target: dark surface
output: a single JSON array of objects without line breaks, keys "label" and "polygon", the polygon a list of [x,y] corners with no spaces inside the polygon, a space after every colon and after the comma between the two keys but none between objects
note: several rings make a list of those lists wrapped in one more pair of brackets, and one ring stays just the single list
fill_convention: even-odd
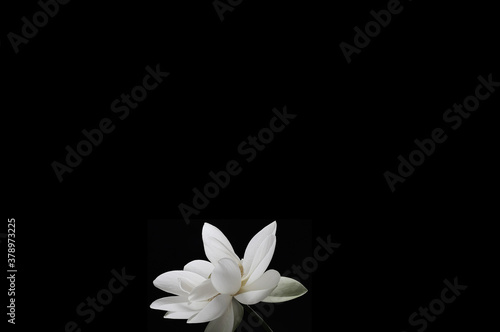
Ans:
[{"label": "dark surface", "polygon": [[[110,2],[106,5],[74,1],[60,7],[59,13],[15,54],[7,36],[21,31],[23,15],[29,18],[40,9],[35,0],[2,5],[0,39],[4,141],[4,214],[0,233],[6,232],[7,218],[16,218],[16,295],[17,325],[8,329],[64,331],[67,321],[76,321],[83,331],[131,330],[203,330],[204,324],[193,326],[164,319],[148,305],[160,293],[152,287],[151,257],[166,259],[159,270],[178,269],[194,257],[177,252],[163,256],[150,249],[164,238],[167,246],[189,240],[201,259],[201,221],[220,222],[231,236],[241,233],[240,253],[252,235],[273,220],[278,220],[279,243],[274,268],[285,268],[312,255],[318,236],[342,244],[312,275],[307,298],[281,305],[268,321],[275,331],[290,330],[287,320],[297,320],[297,331],[335,330],[418,331],[407,322],[410,315],[440,296],[446,278],[469,286],[427,327],[427,331],[489,330],[496,314],[493,275],[496,247],[497,170],[498,90],[455,130],[442,120],[445,111],[474,93],[480,75],[500,82],[498,39],[499,24],[493,4],[485,2],[440,4],[429,1],[402,2],[404,9],[348,64],[338,45],[342,42],[353,43],[354,26],[362,27],[373,18],[369,12],[387,8],[387,1],[365,2],[342,1],[327,9],[327,4],[278,1],[270,2],[245,0],[221,22],[211,2]],[[75,147],[84,137],[80,131],[96,128],[103,117],[111,119],[116,128],[60,183],[50,164],[64,161],[67,145]],[[201,188],[210,181],[209,172],[220,172],[230,160],[239,160],[242,171],[186,226],[178,204],[192,204],[193,188]],[[414,140],[428,138],[436,127],[443,128],[449,137],[392,193],[383,172],[397,172],[399,154],[407,157],[415,148]],[[110,110],[113,101],[142,83],[146,66],[157,66],[171,74],[122,120]],[[79,304],[108,286],[113,270],[123,269],[137,277],[87,324],[75,310]],[[237,148],[250,135],[256,135],[284,105],[296,118],[249,163]],[[303,234],[299,227],[281,226],[291,220],[312,222],[310,234]],[[297,241],[290,256],[281,244]],[[152,234],[149,226],[153,220],[159,231]],[[297,313],[303,311],[311,314],[303,321]],[[242,220],[255,220],[247,230]]]}]

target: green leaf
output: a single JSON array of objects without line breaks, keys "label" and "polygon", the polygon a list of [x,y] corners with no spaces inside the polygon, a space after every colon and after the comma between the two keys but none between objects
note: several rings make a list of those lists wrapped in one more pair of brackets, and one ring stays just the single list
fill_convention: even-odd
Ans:
[{"label": "green leaf", "polygon": [[269,296],[261,302],[275,303],[288,301],[294,299],[303,295],[308,291],[301,283],[293,279],[286,277],[281,277],[277,287],[273,291]]}]

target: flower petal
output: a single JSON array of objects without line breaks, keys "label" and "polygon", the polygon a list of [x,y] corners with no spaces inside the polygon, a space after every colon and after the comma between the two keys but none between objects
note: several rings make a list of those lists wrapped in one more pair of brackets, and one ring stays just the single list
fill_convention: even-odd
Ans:
[{"label": "flower petal", "polygon": [[225,313],[220,317],[210,322],[206,328],[205,332],[234,332],[241,322],[243,315],[243,308],[239,302],[233,299],[230,305]]},{"label": "flower petal", "polygon": [[251,284],[256,280],[261,277],[268,267],[273,256],[275,250],[276,242],[276,237],[274,234],[270,234],[263,240],[255,254],[253,259],[252,264],[248,272],[245,271],[246,275],[245,274],[244,279],[248,278],[247,284]]},{"label": "flower petal", "polygon": [[214,268],[213,264],[207,261],[203,260],[193,260],[184,266],[184,270],[196,273],[205,278],[208,279]]},{"label": "flower petal", "polygon": [[195,311],[184,311],[182,312],[167,312],[164,316],[164,318],[175,319],[188,319],[197,314],[199,312]]},{"label": "flower petal", "polygon": [[157,300],[153,302],[150,306],[153,309],[159,310],[179,312],[186,311],[195,311],[197,312],[204,308],[204,306],[209,302],[190,302],[187,297],[183,296],[171,296],[169,297],[164,297]]},{"label": "flower petal", "polygon": [[231,302],[232,296],[222,294],[217,296],[211,301],[196,315],[188,319],[187,323],[199,323],[206,322],[214,320],[224,314]]},{"label": "flower petal", "polygon": [[231,301],[228,307],[222,316],[210,322],[207,326],[205,330],[205,332],[233,332],[234,321],[233,306],[233,301]]},{"label": "flower petal", "polygon": [[274,288],[279,284],[280,278],[280,273],[273,269],[269,269],[271,270],[266,271],[263,275],[254,282],[251,284],[246,284],[243,288],[242,286],[242,291],[248,291],[263,290],[267,289]]},{"label": "flower petal", "polygon": [[165,297],[155,300],[152,304],[151,302],[150,308],[158,310],[163,310],[167,311],[173,309],[169,309],[173,304],[184,303],[188,301],[187,297],[183,296],[168,296],[170,297]]},{"label": "flower petal", "polygon": [[211,280],[213,285],[218,292],[222,294],[229,294],[229,295],[237,293],[241,286],[241,272],[239,266],[232,260],[228,258],[223,258],[225,259],[221,259],[215,267],[212,273]]},{"label": "flower petal", "polygon": [[232,304],[234,319],[233,332],[238,327],[242,320],[244,310],[242,306],[238,301],[233,298],[232,303]]},{"label": "flower petal", "polygon": [[188,293],[180,288],[180,284],[179,279],[181,278],[194,285],[199,285],[206,279],[201,276],[193,272],[187,271],[177,271],[170,271],[162,274],[156,278],[153,282],[154,286],[166,292],[171,293],[177,295],[183,295],[187,297]]},{"label": "flower petal", "polygon": [[276,303],[288,301],[294,299],[303,295],[308,291],[301,283],[293,279],[285,277],[281,277],[278,286],[273,290],[271,294],[261,301],[271,303]]},{"label": "flower petal", "polygon": [[195,287],[197,287],[197,283],[196,285],[192,280],[185,278],[179,278],[178,280],[179,284],[179,288],[188,294],[190,294]]},{"label": "flower petal", "polygon": [[225,258],[231,258],[237,263],[240,261],[238,256],[235,253],[230,243],[224,234],[217,228],[209,223],[205,223],[203,227],[202,233],[202,237],[204,245],[205,252],[208,259],[215,265],[220,259]]},{"label": "flower petal", "polygon": [[277,225],[276,221],[275,221],[268,225],[256,234],[247,245],[244,255],[243,263],[244,271],[248,271],[251,266],[255,256],[260,246],[265,239],[271,234],[275,235],[276,233]]},{"label": "flower petal", "polygon": [[264,299],[271,294],[278,284],[280,280],[280,274],[275,270],[268,270],[258,279],[250,285],[246,285],[242,287],[239,294],[235,295],[235,299],[244,304],[251,305],[260,302]]},{"label": "flower petal", "polygon": [[189,301],[200,301],[207,300],[215,296],[219,293],[214,287],[211,280],[207,279],[193,290],[188,297]]}]

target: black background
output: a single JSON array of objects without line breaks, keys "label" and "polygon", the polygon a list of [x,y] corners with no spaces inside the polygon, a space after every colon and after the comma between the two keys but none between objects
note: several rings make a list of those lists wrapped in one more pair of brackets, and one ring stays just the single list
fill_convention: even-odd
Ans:
[{"label": "black background", "polygon": [[[148,1],[94,3],[75,1],[61,7],[59,13],[15,54],[6,36],[10,32],[20,33],[23,15],[29,17],[39,10],[36,0],[3,4],[0,37],[4,147],[4,231],[8,218],[16,218],[17,274],[17,329],[39,328],[62,332],[67,321],[82,319],[74,312],[77,305],[108,285],[111,270],[124,268],[137,278],[82,331],[147,329],[152,278],[148,273],[148,221],[182,219],[177,206],[192,200],[192,189],[209,181],[208,172],[222,170],[229,160],[241,158],[236,149],[241,142],[268,125],[275,107],[299,115],[251,163],[243,164],[243,171],[198,215],[200,221],[259,219],[243,242],[271,220],[312,220],[311,240],[329,235],[342,246],[313,275],[312,309],[312,331],[320,330],[327,322],[329,330],[350,331],[381,329],[388,331],[417,331],[408,324],[408,316],[440,295],[444,280],[456,278],[470,287],[429,326],[428,331],[479,330],[489,327],[497,313],[494,278],[497,189],[498,90],[454,132],[447,127],[448,139],[392,194],[382,174],[386,171],[396,172],[399,154],[406,156],[415,148],[413,140],[427,138],[435,127],[444,127],[443,112],[474,92],[479,74],[500,81],[498,41],[499,21],[490,2],[402,2],[404,9],[348,65],[338,45],[343,41],[352,44],[355,26],[363,27],[371,18],[370,11],[386,8],[387,1],[325,3],[245,0],[221,22],[210,1],[164,3]],[[95,128],[103,117],[112,117],[117,128],[59,184],[50,163],[64,160],[66,144],[74,147],[82,138],[81,130]],[[146,67],[159,65],[171,75],[121,122],[110,110],[111,102],[142,82]],[[188,332],[200,326],[174,325]],[[172,234],[196,233],[187,227]],[[300,319],[298,312],[291,308],[289,318]],[[159,316],[165,329],[175,329]]]}]

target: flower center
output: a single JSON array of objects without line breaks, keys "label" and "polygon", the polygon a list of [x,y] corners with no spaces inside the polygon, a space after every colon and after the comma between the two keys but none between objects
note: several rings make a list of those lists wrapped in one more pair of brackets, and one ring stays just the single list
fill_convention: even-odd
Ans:
[{"label": "flower center", "polygon": [[247,282],[247,278],[243,279],[244,270],[242,265],[240,263],[239,266],[242,280],[241,281],[241,287],[245,286],[245,285]]}]

